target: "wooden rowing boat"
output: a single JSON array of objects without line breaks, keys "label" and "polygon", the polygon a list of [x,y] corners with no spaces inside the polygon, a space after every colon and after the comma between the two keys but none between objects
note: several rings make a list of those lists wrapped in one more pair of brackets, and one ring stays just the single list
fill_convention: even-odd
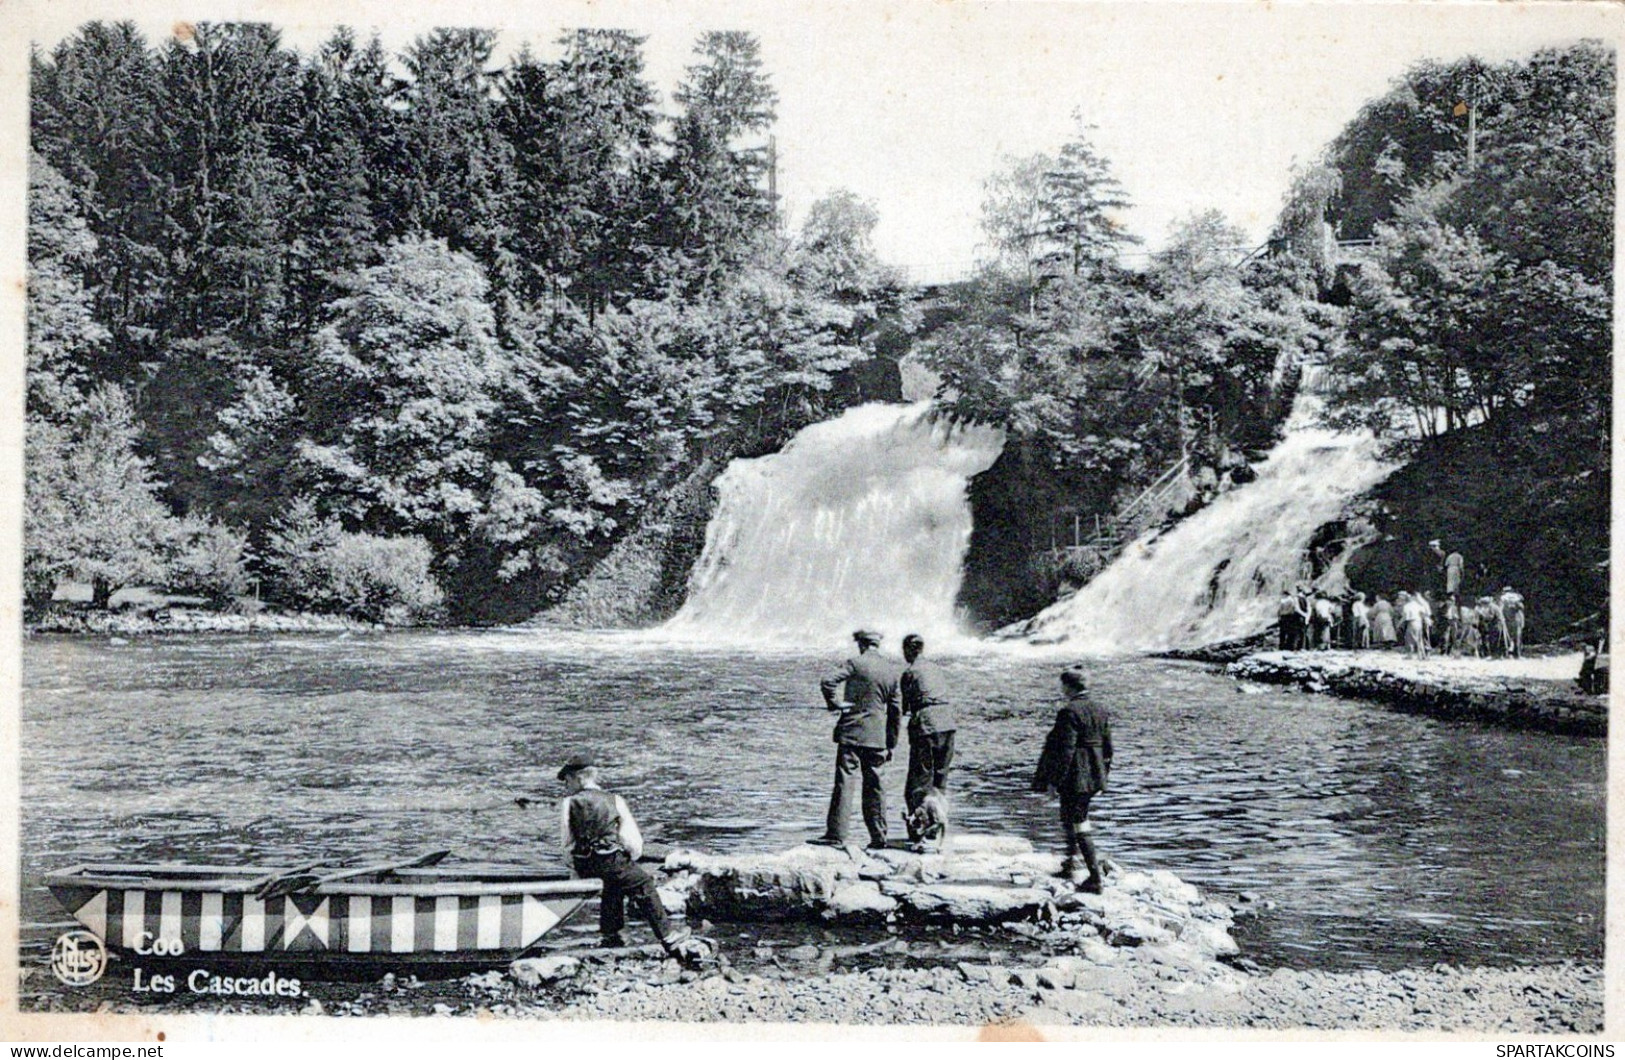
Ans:
[{"label": "wooden rowing boat", "polygon": [[491,965],[518,958],[600,892],[601,883],[523,867],[482,865],[408,868],[381,866],[360,874],[346,872],[307,881],[292,894],[265,887],[285,874],[269,867],[157,864],[78,865],[46,876],[43,882],[65,909],[108,948],[147,960],[254,960],[309,971],[366,965],[370,971],[430,965]]}]

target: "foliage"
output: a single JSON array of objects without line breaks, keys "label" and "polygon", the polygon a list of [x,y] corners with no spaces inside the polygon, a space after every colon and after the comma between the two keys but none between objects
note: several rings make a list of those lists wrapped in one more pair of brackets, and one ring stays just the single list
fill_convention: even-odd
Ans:
[{"label": "foliage", "polygon": [[85,279],[99,249],[66,182],[40,155],[32,154],[29,166],[29,196],[27,324],[27,406],[30,413],[58,420],[71,413],[89,379],[90,367],[100,359],[110,335],[107,329],[95,318],[93,301]]},{"label": "foliage", "polygon": [[1078,275],[1110,266],[1123,246],[1139,241],[1122,227],[1115,214],[1131,203],[1108,163],[1087,138],[1087,129],[1082,129],[1060,149],[1052,166],[1044,174],[1041,208],[1041,229],[1046,246],[1040,253],[1040,262]]},{"label": "foliage", "polygon": [[[1479,67],[1477,104],[1484,110],[1473,168],[1454,150],[1439,149],[1423,176],[1395,188],[1376,229],[1376,247],[1353,283],[1348,342],[1332,361],[1340,384],[1332,402],[1338,422],[1363,422],[1381,431],[1427,437],[1481,423],[1504,428],[1557,415],[1590,421],[1597,437],[1606,437],[1610,416],[1603,381],[1611,377],[1613,56],[1592,43],[1492,68]],[[1421,105],[1439,80],[1430,66],[1413,72],[1391,96]]]},{"label": "foliage", "polygon": [[769,200],[765,180],[770,161],[768,147],[760,141],[774,121],[777,95],[762,69],[759,44],[751,35],[739,32],[708,32],[695,45],[696,62],[690,66],[674,97],[683,110],[675,122],[672,151],[664,177],[673,195],[660,242],[678,255],[694,276],[713,282],[749,255],[758,238],[769,228],[777,206]]},{"label": "foliage", "polygon": [[[502,71],[490,31],[437,29],[393,55],[343,29],[303,56],[268,25],[206,23],[152,45],[129,24],[90,23],[31,65],[30,423],[45,475],[73,455],[84,392],[115,384],[135,406],[121,436],[136,524],[151,523],[149,579],[167,566],[189,585],[234,586],[261,570],[292,498],[307,498],[318,521],[339,533],[422,539],[453,618],[478,617],[493,584],[519,600],[555,595],[640,520],[667,487],[716,454],[762,451],[861,395],[853,372],[918,321],[903,283],[873,255],[873,208],[839,191],[815,207],[798,239],[783,238],[768,187],[775,95],[756,39],[737,31],[702,35],[667,115],[645,76],[641,37],[588,28],[566,34],[547,60],[524,50]],[[58,491],[34,489],[34,523],[53,516]],[[59,550],[29,570],[62,573],[78,554]]]},{"label": "foliage", "polygon": [[1022,158],[1005,158],[1003,167],[984,180],[981,227],[995,256],[995,263],[1030,284],[1036,282],[1046,213],[1045,175],[1055,167],[1054,159],[1044,153]]},{"label": "foliage", "polygon": [[169,573],[169,558],[181,527],[157,497],[148,464],[133,451],[137,433],[128,399],[116,388],[106,383],[89,392],[67,423],[56,423],[39,416],[29,416],[25,447],[24,579],[30,599],[48,599],[57,582],[68,578],[93,584],[95,604],[105,607],[111,594],[127,584],[163,584]]},{"label": "foliage", "polygon": [[141,361],[149,355],[149,340],[166,312],[166,261],[160,243],[166,219],[155,207],[157,188],[149,158],[157,140],[158,62],[132,23],[90,23],[46,56],[32,56],[30,103],[33,148],[68,181],[98,244],[95,267],[86,282],[95,300],[96,319],[112,333],[108,348],[79,362],[96,380],[131,382],[139,375]]},{"label": "foliage", "polygon": [[1290,271],[1274,267],[1272,262],[1253,260],[1243,232],[1227,222],[1217,211],[1206,211],[1175,226],[1167,244],[1152,257],[1145,275],[1146,298],[1137,332],[1143,357],[1141,369],[1169,375],[1183,419],[1185,408],[1197,410],[1208,420],[1208,433],[1229,434],[1251,422],[1275,420],[1284,410],[1272,401],[1286,380],[1295,378],[1299,363],[1329,340],[1329,333],[1308,299],[1298,291]]},{"label": "foliage", "polygon": [[332,322],[317,335],[307,382],[309,436],[299,443],[299,459],[309,468],[330,511],[342,512],[352,524],[382,533],[420,533],[446,546],[472,531],[497,470],[485,443],[508,368],[496,338],[483,275],[476,262],[435,239],[411,238],[385,247],[380,263],[360,272],[352,294],[331,305]]},{"label": "foliage", "polygon": [[167,262],[161,332],[183,340],[226,332],[254,341],[271,334],[284,307],[283,219],[290,192],[288,166],[276,151],[280,130],[286,125],[297,68],[296,57],[280,48],[280,33],[267,25],[197,23],[188,35],[172,37],[162,52],[156,96],[155,135],[147,161],[155,176],[155,204],[167,219],[157,246]]},{"label": "foliage", "polygon": [[1331,422],[1372,427],[1413,460],[1377,492],[1386,518],[1382,539],[1353,557],[1349,576],[1375,586],[1425,575],[1429,538],[1445,538],[1466,554],[1484,592],[1510,582],[1531,598],[1534,636],[1557,636],[1569,622],[1606,608],[1610,468],[1615,69],[1613,51],[1593,41],[1494,65],[1471,59],[1448,65],[1422,64],[1362,112],[1333,143],[1326,161],[1337,177],[1321,201],[1340,238],[1371,237],[1372,248],[1344,267],[1348,333],[1328,356]]},{"label": "foliage", "polygon": [[513,238],[520,291],[529,298],[568,296],[591,313],[634,295],[648,293],[653,257],[654,222],[664,205],[658,170],[656,92],[643,78],[642,39],[625,31],[581,29],[559,41],[566,51],[557,63],[544,63],[523,51],[504,77],[499,127],[513,147],[515,184]]},{"label": "foliage", "polygon": [[167,589],[180,594],[199,594],[219,600],[248,593],[253,580],[249,572],[248,540],[242,532],[214,522],[191,517],[181,521],[177,534],[176,552],[170,564],[165,584]]},{"label": "foliage", "polygon": [[433,553],[428,543],[419,537],[385,537],[345,532],[337,520],[320,518],[312,498],[296,498],[268,538],[267,566],[272,576],[267,588],[272,599],[296,608],[340,613],[367,621],[405,625],[433,617],[445,599],[430,570]]},{"label": "foliage", "polygon": [[1142,272],[1129,272],[1115,258],[1127,239],[1113,218],[1128,202],[1105,160],[1080,135],[1056,155],[1008,161],[1006,170],[988,182],[983,224],[1000,256],[962,295],[958,316],[921,343],[922,360],[942,378],[942,397],[955,414],[1001,425],[1026,463],[1052,477],[1055,504],[1103,504],[1120,489],[1151,481],[1196,440],[1199,427],[1212,436],[1246,435],[1248,445],[1283,412],[1278,395],[1302,355],[1324,337],[1322,324],[1289,275],[1250,258],[1243,235],[1211,210],[1178,226]]}]

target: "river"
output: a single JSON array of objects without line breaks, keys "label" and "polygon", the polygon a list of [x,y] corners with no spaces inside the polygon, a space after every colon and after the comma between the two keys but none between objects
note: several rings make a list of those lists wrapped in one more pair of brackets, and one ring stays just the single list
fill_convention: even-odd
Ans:
[{"label": "river", "polygon": [[[554,772],[563,757],[586,750],[602,759],[610,786],[628,796],[651,839],[718,851],[777,850],[820,831],[834,755],[815,682],[840,653],[683,650],[633,636],[494,631],[132,640],[35,638],[25,645],[20,781],[25,938],[38,944],[63,917],[37,880],[44,871],[85,860],[254,861],[273,865],[449,848],[468,859],[533,863],[552,860]],[[1095,695],[1112,710],[1117,751],[1112,790],[1095,802],[1100,848],[1129,867],[1168,869],[1228,901],[1248,892],[1273,905],[1237,930],[1245,953],[1260,964],[1331,969],[1392,968],[1444,962],[1495,965],[1601,958],[1604,926],[1605,742],[1430,720],[1331,697],[1244,686],[1197,665],[1136,658],[1089,662]],[[1052,801],[1025,793],[1054,704],[1056,660],[986,653],[942,660],[962,714],[953,784],[958,828],[1056,841]],[[887,773],[896,831],[903,765]],[[547,796],[540,810],[511,803],[522,792]]]}]

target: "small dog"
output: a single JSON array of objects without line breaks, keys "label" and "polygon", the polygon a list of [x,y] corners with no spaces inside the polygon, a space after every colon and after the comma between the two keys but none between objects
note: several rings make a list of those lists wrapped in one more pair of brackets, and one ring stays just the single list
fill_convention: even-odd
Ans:
[{"label": "small dog", "polygon": [[918,847],[921,853],[946,851],[950,830],[950,805],[945,792],[933,786],[926,794],[917,808],[906,816],[913,833],[918,837]]}]

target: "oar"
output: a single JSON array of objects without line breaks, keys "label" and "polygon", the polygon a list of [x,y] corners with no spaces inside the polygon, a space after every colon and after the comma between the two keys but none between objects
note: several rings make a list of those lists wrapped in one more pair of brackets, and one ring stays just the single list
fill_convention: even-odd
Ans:
[{"label": "oar", "polygon": [[259,898],[263,897],[262,892],[270,887],[277,880],[290,877],[307,875],[329,862],[322,860],[318,860],[290,869],[274,871],[244,883],[242,887],[243,891],[252,893]]},{"label": "oar", "polygon": [[319,876],[309,872],[281,877],[265,888],[260,894],[261,900],[269,900],[289,894],[310,890],[327,883],[368,875],[392,873],[404,869],[428,867],[438,864],[451,854],[451,850],[440,850],[406,861],[397,861],[359,867]]}]

